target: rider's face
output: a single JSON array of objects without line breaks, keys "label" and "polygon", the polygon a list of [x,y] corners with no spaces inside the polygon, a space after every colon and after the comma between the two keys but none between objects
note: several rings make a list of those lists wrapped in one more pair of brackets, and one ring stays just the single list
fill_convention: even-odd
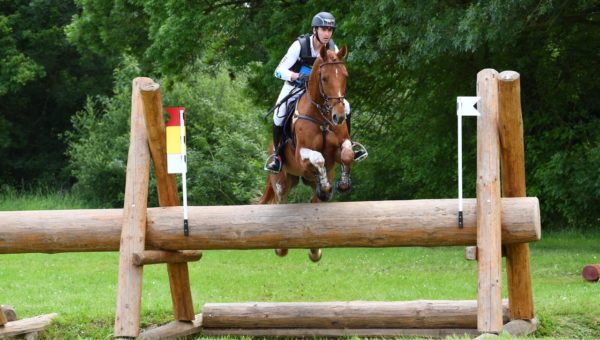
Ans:
[{"label": "rider's face", "polygon": [[323,44],[327,44],[330,41],[334,31],[333,28],[329,27],[317,27],[317,33],[319,38]]}]

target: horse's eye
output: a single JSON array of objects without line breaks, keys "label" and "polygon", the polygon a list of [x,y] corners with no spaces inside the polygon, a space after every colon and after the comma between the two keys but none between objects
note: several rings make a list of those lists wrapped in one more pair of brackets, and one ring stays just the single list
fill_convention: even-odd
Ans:
[{"label": "horse's eye", "polygon": [[327,82],[328,81],[328,77],[323,77],[322,80],[323,82]]}]

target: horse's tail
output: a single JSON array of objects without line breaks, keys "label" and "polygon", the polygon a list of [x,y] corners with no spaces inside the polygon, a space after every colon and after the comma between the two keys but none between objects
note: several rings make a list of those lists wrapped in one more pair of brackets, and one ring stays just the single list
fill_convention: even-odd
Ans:
[{"label": "horse's tail", "polygon": [[266,178],[266,183],[264,191],[262,196],[259,201],[259,204],[266,204],[274,202],[275,197],[275,193],[273,188],[270,182],[270,176],[272,175],[268,174]]}]

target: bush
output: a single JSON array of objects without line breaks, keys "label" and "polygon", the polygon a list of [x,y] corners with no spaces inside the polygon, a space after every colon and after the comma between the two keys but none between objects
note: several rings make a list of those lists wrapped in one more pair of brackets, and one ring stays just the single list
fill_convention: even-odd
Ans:
[{"label": "bush", "polygon": [[[225,66],[210,70],[197,65],[187,69],[183,76],[177,79],[167,78],[155,81],[161,84],[163,106],[186,106],[188,168],[187,179],[189,204],[200,205],[247,203],[258,195],[264,182],[264,175],[261,167],[264,156],[265,130],[260,119],[261,110],[244,97],[243,90],[246,81],[244,77],[231,78]],[[140,75],[138,63],[130,57],[125,57],[120,67],[115,70],[114,96],[89,98],[83,110],[73,117],[73,131],[66,133],[71,174],[78,180],[73,188],[87,200],[99,202],[101,206],[122,207],[129,140],[129,125],[131,101],[131,80]],[[157,205],[155,190],[150,188],[149,205]]]}]

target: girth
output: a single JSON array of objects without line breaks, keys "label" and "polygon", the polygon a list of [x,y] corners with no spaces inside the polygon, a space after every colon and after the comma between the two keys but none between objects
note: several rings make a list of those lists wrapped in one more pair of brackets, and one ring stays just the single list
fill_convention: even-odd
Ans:
[{"label": "girth", "polygon": [[329,130],[329,122],[325,121],[321,121],[312,117],[304,115],[302,115],[298,112],[297,105],[293,116],[292,127],[292,131],[294,131],[294,127],[296,122],[300,119],[309,121],[319,126],[322,132],[322,136],[323,140],[321,152],[324,155],[326,143],[326,137]]}]

